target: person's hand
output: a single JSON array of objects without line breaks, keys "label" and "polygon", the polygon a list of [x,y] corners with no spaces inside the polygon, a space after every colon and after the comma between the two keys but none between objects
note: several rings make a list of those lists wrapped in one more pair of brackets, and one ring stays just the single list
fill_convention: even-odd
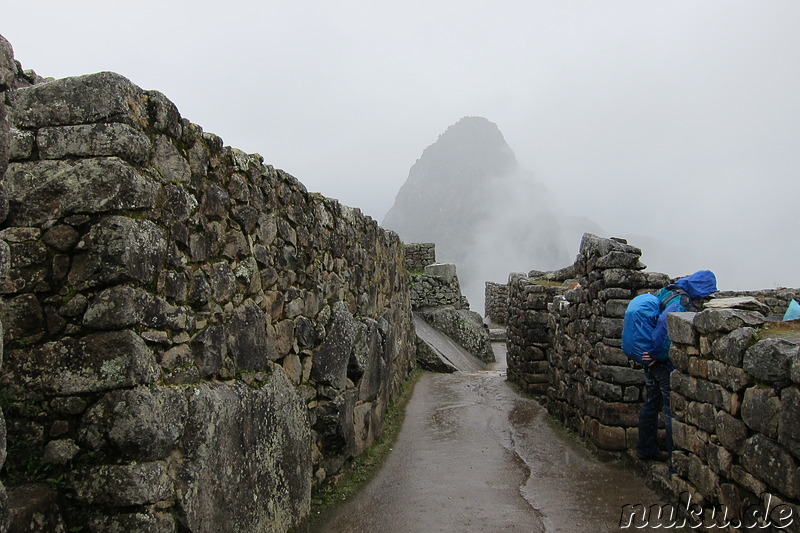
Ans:
[{"label": "person's hand", "polygon": [[655,362],[655,361],[649,353],[644,353],[641,357],[643,365],[645,367],[649,366]]}]

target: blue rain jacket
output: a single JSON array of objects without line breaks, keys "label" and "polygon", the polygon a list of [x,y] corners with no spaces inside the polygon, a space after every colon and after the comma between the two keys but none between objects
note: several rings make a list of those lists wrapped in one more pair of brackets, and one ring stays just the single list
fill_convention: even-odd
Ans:
[{"label": "blue rain jacket", "polygon": [[668,336],[666,320],[669,313],[686,311],[691,305],[691,299],[704,298],[718,291],[716,284],[716,276],[709,270],[700,270],[689,276],[680,279],[673,284],[661,289],[657,294],[663,308],[658,318],[652,337],[653,358],[660,361],[668,360],[671,342]]}]

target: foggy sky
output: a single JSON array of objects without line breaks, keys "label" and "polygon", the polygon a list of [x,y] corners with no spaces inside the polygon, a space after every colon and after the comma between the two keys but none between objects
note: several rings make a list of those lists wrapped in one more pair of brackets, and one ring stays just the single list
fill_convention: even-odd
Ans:
[{"label": "foggy sky", "polygon": [[43,76],[63,77],[107,70],[118,72],[145,89],[158,89],[177,105],[183,116],[221,137],[227,145],[262,154],[266,162],[293,174],[310,189],[353,205],[380,222],[422,150],[462,116],[482,116],[497,124],[519,160],[548,190],[563,211],[593,219],[611,235],[631,236],[630,242],[644,249],[643,261],[653,269],[680,276],[705,267],[716,271],[721,289],[800,287],[800,251],[795,226],[800,188],[800,2],[793,0],[680,0],[676,1],[602,0],[485,2],[473,1],[334,2],[142,1],[118,6],[116,2],[45,0],[4,4],[0,31],[13,45],[16,59]]}]

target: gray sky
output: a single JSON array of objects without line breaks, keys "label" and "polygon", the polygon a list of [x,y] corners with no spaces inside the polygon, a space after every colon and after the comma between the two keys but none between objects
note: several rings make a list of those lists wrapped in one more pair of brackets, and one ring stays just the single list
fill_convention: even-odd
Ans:
[{"label": "gray sky", "polygon": [[[568,213],[590,217],[612,235],[645,235],[630,242],[644,248],[643,260],[652,268],[680,276],[704,267],[716,271],[721,289],[800,287],[800,249],[797,236],[800,158],[800,3],[795,0],[634,0],[420,1],[384,2],[352,1],[140,1],[133,3],[40,0],[5,4],[0,32],[14,45],[16,59],[43,76],[63,77],[107,70],[118,72],[142,87],[162,91],[188,119],[223,138],[225,144],[264,155],[266,162],[292,173],[310,189],[356,206],[380,222],[422,150],[462,116],[481,115],[498,125],[523,166],[530,169]],[[667,243],[662,246],[647,246],[651,238]]]}]

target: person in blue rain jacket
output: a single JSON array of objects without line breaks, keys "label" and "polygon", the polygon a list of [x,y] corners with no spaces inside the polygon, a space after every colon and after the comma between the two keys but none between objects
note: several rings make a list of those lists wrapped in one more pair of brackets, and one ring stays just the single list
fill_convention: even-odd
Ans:
[{"label": "person in blue rain jacket", "polygon": [[[660,290],[656,295],[660,302],[661,308],[652,337],[652,352],[641,356],[645,377],[645,401],[640,411],[638,428],[639,436],[636,452],[637,457],[644,459],[668,460],[672,451],[672,431],[670,397],[670,373],[675,369],[669,358],[670,342],[667,329],[667,315],[672,312],[695,311],[701,310],[703,301],[717,291],[715,275],[709,270],[700,270]],[[661,451],[657,444],[658,414],[663,411],[665,419],[666,439],[667,451]]]}]

